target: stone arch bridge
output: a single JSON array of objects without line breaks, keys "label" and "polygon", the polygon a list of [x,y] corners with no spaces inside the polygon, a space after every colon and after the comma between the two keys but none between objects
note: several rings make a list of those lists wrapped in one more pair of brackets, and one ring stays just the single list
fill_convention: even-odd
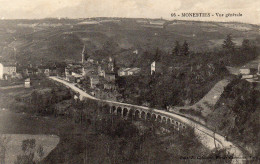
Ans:
[{"label": "stone arch bridge", "polygon": [[181,120],[174,118],[168,116],[168,115],[157,112],[154,110],[150,108],[137,106],[135,105],[128,104],[116,102],[109,101],[103,100],[99,100],[101,101],[100,103],[103,108],[108,111],[112,114],[118,115],[126,119],[128,118],[135,119],[141,119],[149,121],[154,121],[165,124],[169,125],[173,125],[171,126],[175,128],[174,129],[179,131],[187,128],[187,125],[181,122]]},{"label": "stone arch bridge", "polygon": [[226,148],[228,152],[232,153],[235,157],[239,157],[232,160],[232,163],[244,163],[244,160],[241,158],[244,156],[242,151],[238,147],[234,145],[229,141],[228,141],[222,136],[216,133],[209,129],[205,126],[199,123],[177,114],[155,109],[142,106],[135,105],[124,103],[106,100],[98,99],[88,94],[73,84],[65,81],[56,77],[51,77],[49,78],[57,82],[58,82],[77,94],[80,100],[86,99],[90,99],[95,100],[104,107],[104,109],[114,114],[120,115],[125,118],[129,117],[133,117],[148,120],[152,120],[171,125],[177,130],[183,130],[189,127],[193,128],[196,135],[201,142],[204,146],[210,149],[219,148]]}]

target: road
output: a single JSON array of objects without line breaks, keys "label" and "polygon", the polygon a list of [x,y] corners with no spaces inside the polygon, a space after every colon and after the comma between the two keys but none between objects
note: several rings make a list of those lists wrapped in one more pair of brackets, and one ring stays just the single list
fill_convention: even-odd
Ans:
[{"label": "road", "polygon": [[209,129],[205,126],[200,124],[185,117],[176,114],[161,110],[153,109],[146,107],[130,104],[112,101],[106,100],[98,99],[90,95],[77,87],[73,84],[66,81],[58,78],[56,77],[48,77],[51,79],[60,83],[64,84],[65,86],[70,88],[81,95],[87,98],[99,101],[111,103],[115,103],[119,105],[123,105],[132,107],[137,108],[139,108],[147,110],[151,110],[155,113],[161,114],[173,118],[180,120],[183,123],[188,125],[192,127],[194,127],[195,134],[199,136],[199,138],[204,145],[210,149],[216,148],[215,147],[215,145],[213,137],[215,134],[215,137],[216,141],[220,142],[223,148],[227,149],[228,152],[235,155],[233,156],[235,157],[232,161],[232,163],[245,163],[245,160],[242,159],[244,156],[241,150],[231,142],[226,140],[224,137],[216,133]]}]

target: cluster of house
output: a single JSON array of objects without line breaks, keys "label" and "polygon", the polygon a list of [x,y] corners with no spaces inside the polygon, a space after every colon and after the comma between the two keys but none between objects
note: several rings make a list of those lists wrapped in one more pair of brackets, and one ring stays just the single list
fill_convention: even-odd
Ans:
[{"label": "cluster of house", "polygon": [[29,88],[31,83],[30,77],[34,75],[49,76],[55,76],[60,72],[58,68],[53,65],[54,66],[42,66],[44,65],[36,66],[32,66],[31,64],[27,66],[22,66],[18,64],[15,62],[1,62],[0,65],[0,80],[22,79],[26,79],[24,81],[25,88]]},{"label": "cluster of house", "polygon": [[25,68],[24,69],[23,67],[22,72],[24,76],[39,75],[44,75],[48,77],[49,76],[53,76],[57,75],[57,68],[54,66],[40,66],[34,67],[30,66]]},{"label": "cluster of house", "polygon": [[89,84],[90,88],[95,89],[98,85],[102,85],[102,88],[106,89],[110,89],[114,87],[112,85],[115,81],[115,75],[112,61],[111,57],[108,62],[103,61],[100,63],[97,61],[92,60],[94,59],[88,59],[88,60],[81,63],[68,64],[66,68],[65,69],[65,79],[68,81],[76,83],[80,83],[83,81],[87,81]]},{"label": "cluster of house", "polygon": [[[90,89],[101,89],[115,91],[116,89],[115,80],[116,82],[116,76],[130,76],[139,74],[141,69],[139,68],[115,68],[115,62],[113,58],[109,57],[108,59],[104,59],[100,61],[95,61],[97,60],[92,59],[88,56],[85,47],[85,45],[82,52],[82,58],[81,63],[68,64],[66,68],[65,69],[65,79],[68,81],[81,84],[85,82],[88,84]],[[135,50],[134,53],[138,53],[138,50]]]},{"label": "cluster of house", "polygon": [[244,79],[250,82],[259,82],[260,80],[260,63],[258,63],[258,66],[254,65],[253,66],[251,65],[246,65],[241,68],[240,67],[239,73],[241,74],[242,78],[243,79]]},{"label": "cluster of house", "polygon": [[141,69],[136,67],[132,68],[120,68],[118,71],[118,76],[125,76],[138,75],[141,71]]}]

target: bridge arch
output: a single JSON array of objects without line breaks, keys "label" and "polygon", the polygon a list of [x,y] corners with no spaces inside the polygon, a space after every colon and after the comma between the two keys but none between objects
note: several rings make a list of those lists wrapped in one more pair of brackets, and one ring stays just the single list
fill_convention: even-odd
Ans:
[{"label": "bridge arch", "polygon": [[163,121],[162,120],[162,119],[160,115],[158,115],[156,120],[159,122]]},{"label": "bridge arch", "polygon": [[175,120],[172,119],[171,123],[174,125],[175,125]]},{"label": "bridge arch", "polygon": [[179,132],[180,128],[179,127],[180,125],[180,124],[177,120],[176,122],[176,128]]},{"label": "bridge arch", "polygon": [[126,117],[128,113],[128,109],[126,108],[124,108],[123,111],[123,117]]},{"label": "bridge arch", "polygon": [[135,120],[138,120],[140,117],[140,111],[139,110],[135,110],[134,115]]},{"label": "bridge arch", "polygon": [[129,117],[127,118],[132,120],[133,118],[135,113],[133,112],[136,112],[132,109],[129,109],[127,117]]},{"label": "bridge arch", "polygon": [[117,109],[117,115],[121,115],[122,113],[122,109],[123,108],[119,107]]},{"label": "bridge arch", "polygon": [[169,117],[167,120],[167,125],[170,125],[171,123],[171,119]]},{"label": "bridge arch", "polygon": [[165,124],[166,124],[166,120],[167,122],[166,117],[163,117],[162,119],[162,123]]},{"label": "bridge arch", "polygon": [[112,114],[116,112],[116,106],[112,106],[111,114],[112,112]]},{"label": "bridge arch", "polygon": [[146,119],[150,121],[151,119],[151,113],[148,112],[146,116]]},{"label": "bridge arch", "polygon": [[141,113],[141,119],[145,119],[144,120],[146,119],[146,114],[143,110]]},{"label": "bridge arch", "polygon": [[151,121],[156,121],[157,116],[155,115],[157,114],[152,114],[151,119]]}]

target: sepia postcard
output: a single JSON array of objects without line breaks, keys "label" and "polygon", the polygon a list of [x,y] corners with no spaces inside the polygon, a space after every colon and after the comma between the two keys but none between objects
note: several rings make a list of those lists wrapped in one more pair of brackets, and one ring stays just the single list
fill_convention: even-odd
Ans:
[{"label": "sepia postcard", "polygon": [[0,164],[204,164],[260,164],[260,0],[254,0],[95,0],[0,0]]}]

